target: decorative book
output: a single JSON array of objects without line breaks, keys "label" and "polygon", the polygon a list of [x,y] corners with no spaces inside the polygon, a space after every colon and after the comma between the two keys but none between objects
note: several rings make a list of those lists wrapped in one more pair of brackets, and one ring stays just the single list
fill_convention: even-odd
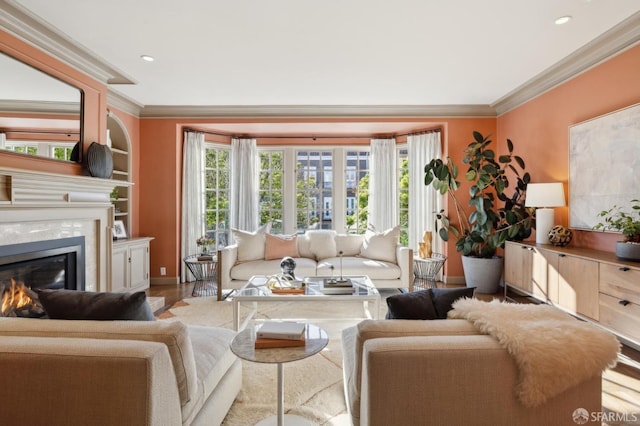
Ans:
[{"label": "decorative book", "polygon": [[256,338],[255,343],[255,348],[258,349],[273,348],[296,347],[304,347],[307,341],[303,340],[277,339],[265,338]]},{"label": "decorative book", "polygon": [[303,323],[288,321],[269,321],[271,322],[266,322],[257,330],[256,337],[259,338],[281,339],[290,340],[304,340],[304,333],[307,326]]}]

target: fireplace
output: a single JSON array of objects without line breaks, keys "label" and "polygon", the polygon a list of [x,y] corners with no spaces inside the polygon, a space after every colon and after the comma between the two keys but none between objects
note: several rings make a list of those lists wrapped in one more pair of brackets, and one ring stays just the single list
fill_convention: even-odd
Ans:
[{"label": "fireplace", "polygon": [[[72,237],[51,240],[31,242],[0,246],[0,294],[2,298],[3,316],[26,304],[28,308],[20,310],[17,316],[27,316],[33,316],[34,310],[30,308],[29,299],[34,299],[34,293],[31,289],[40,288],[78,290],[85,290],[85,246],[84,237]],[[37,317],[37,306],[35,312]]]}]

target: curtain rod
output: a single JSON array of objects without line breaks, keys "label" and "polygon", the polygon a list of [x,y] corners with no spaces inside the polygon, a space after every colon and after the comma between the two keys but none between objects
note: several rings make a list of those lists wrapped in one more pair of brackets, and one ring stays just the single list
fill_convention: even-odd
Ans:
[{"label": "curtain rod", "polygon": [[240,135],[217,133],[215,132],[185,128],[184,131],[194,132],[198,132],[217,136],[221,136],[233,138],[252,138],[256,139],[260,138],[264,139],[268,138],[277,139],[310,139],[314,140],[321,139],[388,139],[403,136],[411,136],[438,132],[442,132],[441,128],[416,131],[417,132],[410,132],[402,134],[395,134],[384,136],[377,136],[373,135],[369,136],[357,135],[319,136],[296,136],[288,135],[284,136],[254,135]]}]

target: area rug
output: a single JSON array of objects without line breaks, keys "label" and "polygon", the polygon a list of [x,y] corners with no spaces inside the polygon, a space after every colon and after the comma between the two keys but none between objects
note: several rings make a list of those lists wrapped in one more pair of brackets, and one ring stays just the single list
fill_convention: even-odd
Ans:
[{"label": "area rug", "polygon": [[[344,398],[342,372],[341,330],[356,324],[363,318],[363,307],[360,303],[335,301],[319,302],[292,301],[259,304],[256,320],[283,319],[307,320],[324,329],[329,337],[329,343],[323,351],[306,359],[284,364],[284,391],[285,413],[299,415],[318,425],[350,425]],[[243,386],[222,425],[231,426],[253,424],[276,413],[277,399],[277,364],[263,364],[243,361]],[[232,328],[233,305],[229,300],[216,302],[215,297],[194,297],[183,299],[157,317],[161,321],[181,321],[187,324]],[[396,290],[382,291],[379,317],[384,318],[387,310],[385,300],[389,295],[396,294]],[[241,308],[243,319],[248,312],[248,308]]]}]

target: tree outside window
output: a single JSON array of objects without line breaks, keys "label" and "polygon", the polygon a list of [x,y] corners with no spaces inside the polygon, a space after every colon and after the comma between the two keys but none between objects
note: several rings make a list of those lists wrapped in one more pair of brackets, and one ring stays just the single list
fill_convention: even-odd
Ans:
[{"label": "tree outside window", "polygon": [[207,147],[205,157],[205,223],[206,235],[215,240],[216,247],[222,247],[226,246],[229,240],[230,223],[229,206],[230,170],[230,150],[227,148],[213,147]]},{"label": "tree outside window", "polygon": [[408,151],[405,147],[398,150],[398,159],[397,163],[399,167],[397,175],[399,177],[398,192],[398,205],[399,209],[398,214],[400,230],[400,244],[408,247],[409,205],[409,164]]},{"label": "tree outside window", "polygon": [[271,223],[271,232],[280,234],[284,232],[284,195],[283,191],[284,183],[284,151],[260,151],[259,191],[260,223],[261,226],[267,223]]}]

